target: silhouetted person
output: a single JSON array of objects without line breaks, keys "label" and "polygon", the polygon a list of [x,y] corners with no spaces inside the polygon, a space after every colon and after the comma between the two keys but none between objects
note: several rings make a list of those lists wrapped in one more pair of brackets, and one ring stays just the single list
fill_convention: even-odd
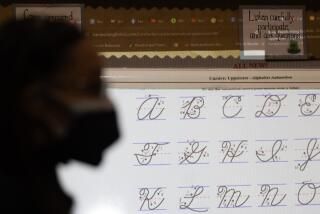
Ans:
[{"label": "silhouetted person", "polygon": [[65,23],[29,19],[31,20],[12,21],[0,27],[0,34],[1,110],[0,185],[0,213],[21,214],[66,214],[70,212],[72,201],[62,190],[57,180],[55,170],[56,164],[73,159],[96,165],[100,162],[102,151],[118,138],[118,132],[115,113],[111,104],[101,93],[102,85],[100,78],[100,64],[99,59],[82,33],[75,26]]}]

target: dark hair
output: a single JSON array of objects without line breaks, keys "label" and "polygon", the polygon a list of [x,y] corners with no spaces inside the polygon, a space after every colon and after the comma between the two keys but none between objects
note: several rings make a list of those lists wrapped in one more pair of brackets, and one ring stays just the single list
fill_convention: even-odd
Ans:
[{"label": "dark hair", "polygon": [[[84,38],[84,34],[75,26],[64,22],[50,22],[45,20],[35,19],[26,19],[28,20],[9,21],[0,27],[0,48],[1,82],[0,86],[1,100],[1,125],[0,127],[2,140],[1,141],[1,151],[9,150],[15,150],[14,145],[14,133],[13,128],[15,125],[13,119],[18,107],[18,100],[25,87],[37,81],[48,78],[62,66],[66,63],[68,51],[75,43]],[[4,142],[5,139],[10,142]]]},{"label": "dark hair", "polygon": [[50,22],[45,20],[35,19],[26,19],[28,20],[11,21],[0,27],[0,61],[2,73],[2,79],[9,93],[18,92],[26,86],[36,80],[49,76],[53,72],[58,70],[63,64],[67,50],[76,42],[84,37],[82,33],[73,25],[62,22]]}]

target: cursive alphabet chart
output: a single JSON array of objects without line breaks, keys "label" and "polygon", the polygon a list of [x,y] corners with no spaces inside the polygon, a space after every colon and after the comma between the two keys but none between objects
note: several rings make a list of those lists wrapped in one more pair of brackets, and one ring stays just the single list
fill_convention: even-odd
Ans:
[{"label": "cursive alphabet chart", "polygon": [[[95,187],[85,190],[85,170],[76,164],[61,170],[62,181],[68,190],[78,197],[78,201],[89,201],[87,192],[98,194],[101,203],[108,207],[111,213],[122,214],[156,213],[161,214],[196,213],[221,214],[261,213],[286,214],[319,214],[320,207],[320,90],[203,90],[147,89],[143,90],[133,89],[109,89],[108,93],[115,105],[121,130],[121,137],[114,147],[107,151],[102,165],[97,174],[90,178],[95,181]],[[71,179],[79,179],[78,184],[71,183]]]}]

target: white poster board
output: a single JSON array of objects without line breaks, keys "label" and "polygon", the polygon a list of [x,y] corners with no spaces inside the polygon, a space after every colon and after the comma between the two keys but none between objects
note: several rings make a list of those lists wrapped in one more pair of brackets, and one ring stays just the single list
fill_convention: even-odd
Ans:
[{"label": "white poster board", "polygon": [[242,19],[241,28],[241,44],[242,48],[241,55],[241,59],[288,59],[307,59],[305,39],[304,37],[305,31],[304,14],[305,6],[299,6],[289,7],[287,6],[283,7],[276,5],[278,6],[244,6],[240,7]]},{"label": "white poster board", "polygon": [[164,89],[158,90],[110,89],[109,93],[116,106],[122,135],[117,144],[107,151],[103,162],[97,170],[75,162],[65,166],[60,166],[58,171],[65,190],[76,199],[73,214],[98,214],[102,213],[125,214],[152,213],[170,214],[185,213],[234,214],[249,213],[299,214],[303,213],[314,214],[319,213],[320,199],[320,133],[319,129],[320,115],[320,90],[236,90]]},{"label": "white poster board", "polygon": [[18,19],[24,19],[38,17],[54,21],[66,21],[76,25],[80,28],[81,28],[82,24],[83,20],[82,22],[83,12],[84,6],[80,4],[16,4],[14,6],[15,18]]}]

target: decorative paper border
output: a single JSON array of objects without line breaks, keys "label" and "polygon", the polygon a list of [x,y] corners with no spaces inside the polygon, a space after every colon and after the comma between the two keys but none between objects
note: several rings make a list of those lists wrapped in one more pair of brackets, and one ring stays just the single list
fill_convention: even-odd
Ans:
[{"label": "decorative paper border", "polygon": [[240,56],[240,50],[224,50],[220,51],[160,51],[138,52],[103,52],[97,53],[101,56],[103,56],[106,58],[116,57],[117,58],[126,57],[130,58],[135,57],[142,58],[146,56],[150,58],[158,57],[162,59],[166,57],[174,58],[177,57],[183,58],[190,57],[194,59],[198,57],[205,58],[209,57],[214,58],[214,59],[219,57],[226,58],[232,57],[235,58],[239,58]]}]

